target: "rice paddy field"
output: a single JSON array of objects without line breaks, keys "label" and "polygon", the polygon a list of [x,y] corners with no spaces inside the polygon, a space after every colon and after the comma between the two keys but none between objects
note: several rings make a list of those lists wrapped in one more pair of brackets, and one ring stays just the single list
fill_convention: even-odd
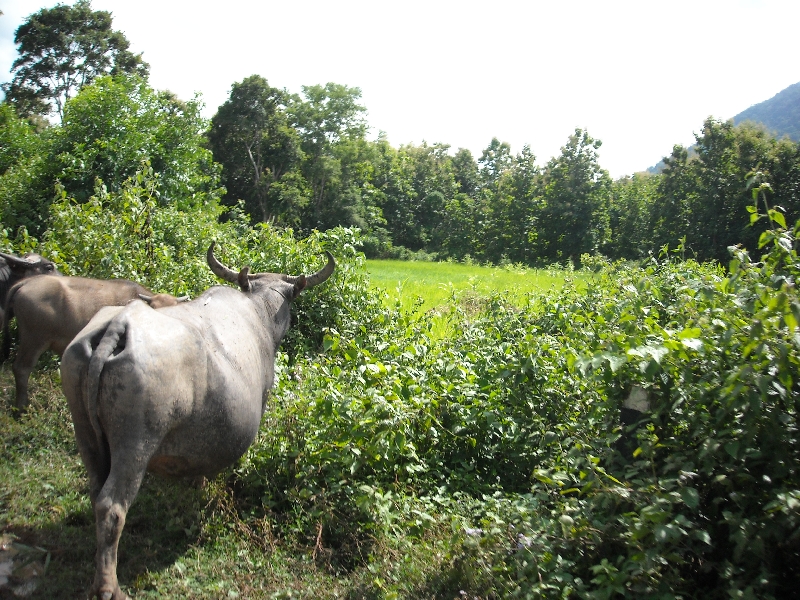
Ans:
[{"label": "rice paddy field", "polygon": [[558,269],[530,269],[518,267],[490,267],[449,262],[424,262],[385,260],[367,260],[367,267],[372,287],[385,290],[388,302],[393,305],[399,302],[402,308],[408,310],[416,308],[423,311],[437,310],[444,306],[463,302],[472,297],[485,297],[495,292],[505,294],[512,304],[522,305],[531,293],[544,293],[562,287],[567,277],[583,277],[575,272]]}]

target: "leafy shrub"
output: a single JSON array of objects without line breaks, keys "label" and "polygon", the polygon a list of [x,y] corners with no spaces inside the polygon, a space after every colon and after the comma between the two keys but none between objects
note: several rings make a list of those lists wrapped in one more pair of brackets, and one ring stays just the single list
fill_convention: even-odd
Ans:
[{"label": "leafy shrub", "polygon": [[[577,596],[600,599],[620,595],[640,597],[796,597],[800,575],[800,519],[797,423],[798,342],[796,336],[800,303],[793,285],[800,265],[795,251],[799,228],[793,232],[769,231],[761,239],[770,248],[761,262],[753,263],[744,251],[735,250],[729,277],[693,263],[655,263],[641,272],[627,268],[601,275],[579,304],[571,303],[549,315],[549,329],[575,341],[570,367],[584,377],[593,405],[568,451],[541,464],[530,495],[505,500],[501,528],[484,518],[480,524],[488,532],[477,541],[468,537],[452,558],[452,577],[474,581],[474,591],[506,597]],[[625,427],[614,417],[634,388],[646,390],[650,406],[633,426]],[[512,543],[517,535],[526,542],[520,547]]]},{"label": "leafy shrub", "polygon": [[200,206],[190,206],[182,210],[174,203],[164,206],[159,203],[160,178],[147,163],[134,176],[125,182],[119,192],[110,192],[99,182],[94,196],[83,203],[75,202],[61,189],[59,198],[51,207],[51,224],[39,251],[54,260],[65,274],[102,278],[123,278],[135,280],[157,292],[196,296],[212,285],[222,284],[207,267],[206,253],[211,241],[216,241],[218,258],[235,270],[249,264],[254,272],[311,273],[324,266],[324,250],[331,251],[337,260],[337,268],[329,281],[299,297],[293,306],[297,321],[282,346],[293,354],[298,347],[315,348],[320,346],[324,327],[333,327],[341,331],[351,331],[369,324],[380,309],[379,300],[366,293],[367,285],[362,256],[358,251],[359,238],[355,231],[340,228],[315,233],[305,240],[295,240],[291,230],[280,230],[264,223],[252,229],[241,213],[223,223],[218,222],[222,207],[213,199]]},{"label": "leafy shrub", "polygon": [[[325,354],[285,368],[259,440],[236,473],[243,503],[276,514],[286,534],[328,540],[359,539],[359,535],[411,537],[442,518],[465,524],[450,549],[444,573],[428,587],[442,598],[464,593],[486,597],[792,597],[800,581],[800,484],[797,430],[800,302],[796,290],[798,225],[793,232],[772,230],[761,239],[767,254],[757,263],[737,249],[728,274],[715,265],[653,260],[642,268],[623,264],[603,266],[583,288],[570,287],[547,297],[533,297],[521,311],[510,308],[500,294],[489,298],[479,315],[452,314],[454,335],[444,340],[431,336],[428,316],[388,312],[352,337],[331,330],[324,341]],[[625,407],[638,396],[638,411]]]}]

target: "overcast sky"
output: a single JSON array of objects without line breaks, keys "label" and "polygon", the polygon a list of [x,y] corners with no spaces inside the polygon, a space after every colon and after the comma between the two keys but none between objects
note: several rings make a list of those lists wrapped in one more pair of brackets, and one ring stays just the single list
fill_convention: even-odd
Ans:
[{"label": "overcast sky", "polygon": [[[333,82],[361,88],[373,137],[383,130],[393,145],[441,142],[471,150],[477,159],[494,136],[509,143],[516,154],[528,143],[542,165],[557,153],[577,126],[603,142],[599,162],[615,178],[653,166],[678,143],[689,145],[707,116],[726,119],[800,81],[798,34],[800,0],[551,1],[387,0],[225,0],[93,0],[93,8],[112,11],[114,28],[122,31],[150,65],[152,87],[171,90],[185,100],[200,92],[209,118],[227,97],[231,84],[257,72],[273,86],[300,93],[301,86]],[[37,0],[0,0],[0,81],[10,80],[10,65],[17,56],[12,34],[28,15],[57,2]]]}]

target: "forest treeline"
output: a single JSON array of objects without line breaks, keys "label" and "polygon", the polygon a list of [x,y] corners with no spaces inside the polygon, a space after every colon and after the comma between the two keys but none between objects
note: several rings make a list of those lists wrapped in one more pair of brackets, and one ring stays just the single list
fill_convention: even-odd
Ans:
[{"label": "forest treeline", "polygon": [[[253,223],[264,222],[293,230],[298,237],[339,226],[360,228],[367,257],[448,259],[538,265],[579,260],[582,254],[600,254],[612,259],[637,259],[672,247],[700,260],[728,261],[728,247],[739,243],[753,251],[764,224],[750,226],[751,184],[767,182],[790,223],[800,217],[800,145],[788,139],[778,140],[758,125],[707,118],[696,137],[696,153],[675,145],[659,174],[638,174],[613,180],[598,162],[601,142],[580,128],[569,134],[559,154],[541,165],[528,145],[515,155],[508,144],[493,138],[479,156],[443,143],[393,146],[382,133],[372,140],[359,88],[334,83],[304,86],[298,95],[272,86],[258,74],[232,84],[229,96],[209,121],[201,117],[201,99],[184,100],[148,85],[146,63],[127,51],[127,42],[116,37],[115,50],[89,74],[83,61],[81,77],[65,78],[61,88],[45,86],[41,72],[36,78],[35,46],[29,38],[39,30],[22,26],[17,32],[20,55],[0,109],[0,212],[7,235],[42,235],[49,227],[49,208],[55,197],[67,197],[83,203],[103,189],[117,191],[147,160],[159,179],[159,202],[180,208],[222,203],[228,215],[245,213]],[[50,14],[61,6],[32,15],[54,29],[62,16]],[[72,10],[96,16],[88,2],[80,1]],[[57,124],[41,117],[49,113],[61,118]],[[110,16],[101,36],[112,34]]]}]

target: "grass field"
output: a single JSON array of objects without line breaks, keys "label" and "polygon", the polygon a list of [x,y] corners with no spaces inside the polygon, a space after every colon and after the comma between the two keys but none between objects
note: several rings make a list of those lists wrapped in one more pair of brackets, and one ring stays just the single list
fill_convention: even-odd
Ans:
[{"label": "grass field", "polygon": [[410,309],[419,303],[421,310],[431,310],[451,302],[455,296],[469,295],[486,296],[493,292],[507,292],[511,303],[521,304],[530,293],[550,291],[563,285],[566,276],[578,275],[568,271],[558,270],[543,270],[491,267],[443,262],[422,262],[383,260],[367,260],[367,268],[372,286],[386,291],[389,302],[393,304],[398,300],[404,309]]}]

